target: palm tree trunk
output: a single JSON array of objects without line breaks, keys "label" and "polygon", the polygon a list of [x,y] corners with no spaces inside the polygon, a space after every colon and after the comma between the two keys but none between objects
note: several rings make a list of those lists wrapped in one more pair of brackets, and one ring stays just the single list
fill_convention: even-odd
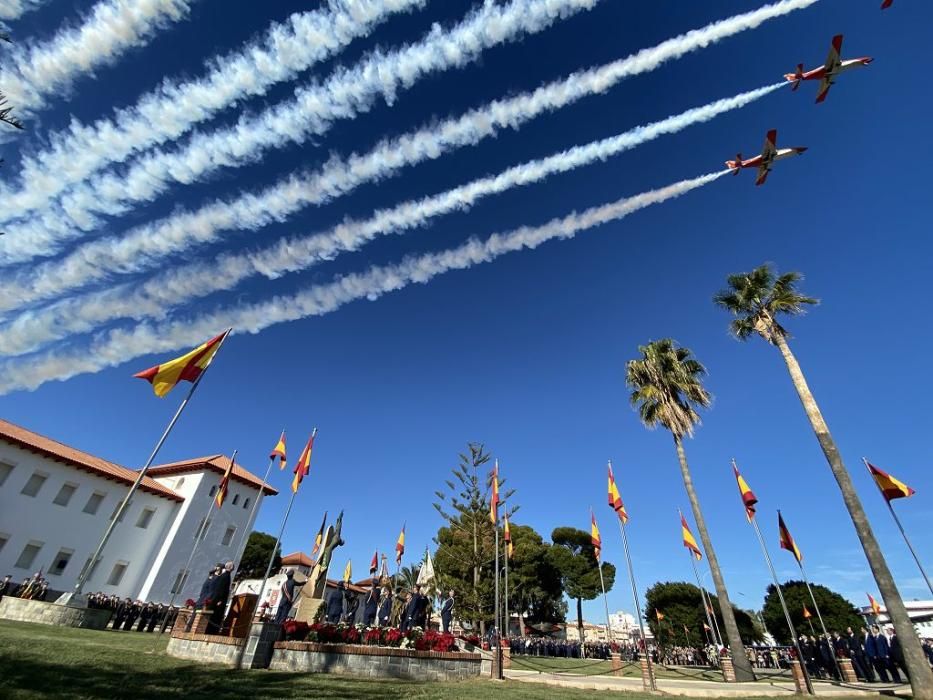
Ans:
[{"label": "palm tree trunk", "polygon": [[933,700],[933,673],[926,659],[917,634],[876,539],[848,472],[797,361],[782,334],[774,333],[774,340],[782,354],[801,402],[840,489],[849,513],[902,648],[905,662],[910,679],[914,700]]},{"label": "palm tree trunk", "polygon": [[731,653],[737,681],[754,681],[755,676],[740,636],[730,600],[707,529],[693,484],[681,439],[675,435],[674,439],[683,479],[701,540],[711,571],[719,602],[719,606]]}]

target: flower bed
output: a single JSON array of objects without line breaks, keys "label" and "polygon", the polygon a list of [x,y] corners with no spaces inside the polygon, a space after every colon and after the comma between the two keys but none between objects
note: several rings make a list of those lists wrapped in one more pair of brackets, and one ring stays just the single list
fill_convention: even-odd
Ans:
[{"label": "flower bed", "polygon": [[409,649],[420,651],[451,652],[458,650],[458,641],[452,634],[414,628],[404,632],[396,628],[371,628],[342,624],[316,623],[309,625],[303,622],[288,621],[283,626],[285,641],[306,641],[324,644],[357,645]]}]

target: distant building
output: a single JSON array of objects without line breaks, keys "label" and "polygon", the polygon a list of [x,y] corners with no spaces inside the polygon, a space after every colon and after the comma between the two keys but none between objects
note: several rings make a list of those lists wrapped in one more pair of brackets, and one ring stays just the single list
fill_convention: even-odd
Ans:
[{"label": "distant building", "polygon": [[[238,464],[234,468],[225,505],[206,517],[222,476],[230,461],[223,455],[214,455],[151,467],[84,587],[85,593],[99,592],[167,604],[174,594],[177,602],[196,597],[211,565],[239,558],[252,525],[252,504],[261,494],[274,495],[278,492]],[[0,419],[0,577],[9,574],[18,582],[40,571],[50,582],[50,595],[72,589],[80,572],[87,566],[106,526],[139,473]],[[200,541],[190,572],[183,570],[198,537]]]},{"label": "distant building", "polygon": [[[909,616],[919,636],[925,639],[933,639],[933,600],[904,601]],[[881,614],[876,617],[869,606],[865,606],[860,609],[860,613],[866,620],[867,624],[877,624],[883,627],[890,624],[890,618],[883,606]]]}]

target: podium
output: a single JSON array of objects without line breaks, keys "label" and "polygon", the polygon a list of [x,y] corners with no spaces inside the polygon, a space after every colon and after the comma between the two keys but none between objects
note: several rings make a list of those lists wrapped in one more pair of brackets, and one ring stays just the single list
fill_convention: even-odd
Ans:
[{"label": "podium", "polygon": [[222,629],[222,635],[238,638],[246,638],[249,634],[253,616],[257,607],[258,596],[253,593],[245,593],[234,596]]}]

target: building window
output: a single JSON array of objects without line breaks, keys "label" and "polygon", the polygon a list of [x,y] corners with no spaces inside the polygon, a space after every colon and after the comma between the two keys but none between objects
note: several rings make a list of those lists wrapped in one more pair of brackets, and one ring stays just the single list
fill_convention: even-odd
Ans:
[{"label": "building window", "polygon": [[128,567],[129,562],[120,561],[115,564],[107,582],[108,585],[115,586],[119,585]]},{"label": "building window", "polygon": [[244,499],[243,508],[245,509],[249,506],[250,500],[250,498],[248,497]]},{"label": "building window", "polygon": [[32,541],[25,546],[16,562],[14,566],[17,568],[26,569],[31,569],[32,566],[44,543],[40,542]]},{"label": "building window", "polygon": [[170,592],[173,595],[180,593],[183,588],[187,578],[187,570],[180,570],[177,575]]},{"label": "building window", "polygon": [[49,569],[49,574],[54,575],[61,575],[67,566],[73,554],[73,550],[69,549],[63,549],[58,552]]},{"label": "building window", "polygon": [[202,518],[198,527],[195,534],[195,540],[202,539],[206,536],[208,530],[211,524],[211,520],[204,518]]},{"label": "building window", "polygon": [[209,492],[209,497],[213,498],[215,495],[217,490],[217,486],[215,485],[213,486],[212,486]]},{"label": "building window", "polygon": [[232,501],[232,505],[237,505],[239,500],[239,494],[234,494]]},{"label": "building window", "polygon": [[12,465],[5,463],[0,463],[0,486],[3,485],[14,468]]},{"label": "building window", "polygon": [[77,491],[78,485],[71,483],[64,483],[53,501],[54,504],[65,507],[67,506],[75,492]]},{"label": "building window", "polygon": [[144,529],[148,527],[153,517],[156,510],[151,508],[144,508],[141,513],[136,523],[136,527]]},{"label": "building window", "polygon": [[236,531],[236,527],[230,526],[226,530],[221,542],[222,546],[229,546],[232,541]]},{"label": "building window", "polygon": [[88,500],[83,510],[84,513],[95,515],[104,499],[106,494],[98,491],[94,491]]},{"label": "building window", "polygon": [[[117,503],[109,519],[109,520],[113,520],[116,516],[123,502],[122,500]],[[122,521],[126,513],[127,508],[120,514],[119,521]]]},{"label": "building window", "polygon": [[49,475],[36,471],[30,478],[22,489],[21,494],[26,495],[31,497],[35,497],[47,479]]}]

